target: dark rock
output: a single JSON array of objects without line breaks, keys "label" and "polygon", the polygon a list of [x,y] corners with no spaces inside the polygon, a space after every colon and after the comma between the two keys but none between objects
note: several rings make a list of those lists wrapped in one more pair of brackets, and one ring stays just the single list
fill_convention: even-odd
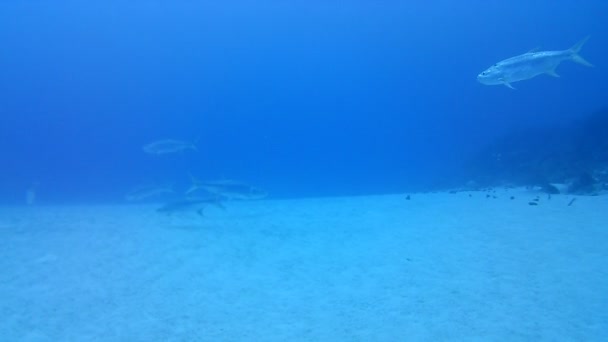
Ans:
[{"label": "dark rock", "polygon": [[[588,115],[572,115],[578,119],[567,122],[547,123],[510,132],[483,147],[467,165],[470,170],[469,175],[477,181],[480,186],[486,187],[507,182],[518,185],[535,184],[563,183],[574,177],[577,181],[569,191],[576,193],[588,195],[603,189],[601,185],[608,182],[608,125],[608,107]],[[596,180],[592,191],[589,179],[581,179],[581,173],[586,172]],[[556,189],[547,186],[542,191],[552,194],[557,194]]]}]

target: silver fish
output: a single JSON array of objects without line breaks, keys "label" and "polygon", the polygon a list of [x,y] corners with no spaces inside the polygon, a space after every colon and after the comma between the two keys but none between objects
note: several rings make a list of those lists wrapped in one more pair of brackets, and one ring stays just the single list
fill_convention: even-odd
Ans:
[{"label": "silver fish", "polygon": [[511,83],[529,79],[541,74],[546,74],[555,77],[559,77],[555,70],[563,61],[568,60],[590,67],[594,66],[579,55],[580,50],[589,38],[587,37],[569,49],[560,51],[533,51],[498,62],[478,75],[477,80],[481,83],[487,85],[504,85],[515,90]]},{"label": "silver fish", "polygon": [[142,186],[134,189],[125,195],[125,199],[130,202],[141,201],[150,199],[155,198],[161,198],[174,193],[174,191],[171,186],[164,186],[149,185],[145,186]]},{"label": "silver fish", "polygon": [[176,153],[180,153],[189,150],[198,151],[194,143],[176,140],[170,139],[164,139],[166,140],[161,140],[150,143],[143,146],[144,152],[155,155],[162,155]]},{"label": "silver fish", "polygon": [[232,180],[226,180],[208,181],[202,182],[192,177],[193,185],[187,190],[186,195],[190,195],[201,190],[218,197],[228,200],[257,200],[266,198],[269,194],[262,189],[240,182]]}]

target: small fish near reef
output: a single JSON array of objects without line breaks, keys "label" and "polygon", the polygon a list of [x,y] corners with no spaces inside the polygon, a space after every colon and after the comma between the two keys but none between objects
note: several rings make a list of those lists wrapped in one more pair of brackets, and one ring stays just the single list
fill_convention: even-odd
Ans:
[{"label": "small fish near reef", "polygon": [[515,82],[529,79],[542,74],[546,74],[555,77],[560,77],[555,70],[563,61],[569,60],[592,68],[594,66],[578,54],[589,38],[587,37],[569,49],[558,51],[533,51],[498,62],[478,75],[476,80],[485,85],[504,85],[510,88],[515,89],[511,84]]},{"label": "small fish near reef", "polygon": [[154,155],[165,155],[170,154],[181,153],[190,150],[197,151],[196,143],[187,142],[178,140],[168,139],[164,139],[166,140],[161,140],[150,143],[143,146],[143,151],[149,154]]}]

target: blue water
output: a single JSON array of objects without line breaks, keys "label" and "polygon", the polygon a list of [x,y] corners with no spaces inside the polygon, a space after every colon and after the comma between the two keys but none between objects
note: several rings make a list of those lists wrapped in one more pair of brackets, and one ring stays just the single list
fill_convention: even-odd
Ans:
[{"label": "blue water", "polygon": [[[512,130],[534,124],[552,124],[584,116],[606,105],[608,70],[605,63],[608,52],[608,4],[604,1],[434,1],[360,1],[272,1],[174,2],[158,1],[36,2],[4,1],[0,4],[0,70],[0,199],[4,202],[22,203],[24,190],[36,181],[41,202],[121,201],[127,190],[143,182],[163,182],[187,186],[190,172],[203,179],[232,178],[265,187],[274,198],[384,193],[434,189],[466,178],[465,163],[483,146]],[[546,50],[566,49],[588,35],[592,36],[580,54],[597,66],[592,69],[568,61],[559,67],[560,79],[543,76],[515,84],[518,89],[477,84],[476,75],[495,62],[539,47]],[[199,152],[156,158],[142,152],[143,144],[166,138],[197,141]]]},{"label": "blue water", "polygon": [[[608,3],[604,0],[421,1],[243,0],[207,1],[5,1],[0,1],[0,316],[0,341],[494,341],[601,341],[608,329],[606,256],[608,243],[606,196],[608,189]],[[140,184],[172,185],[178,198],[191,186],[191,176],[201,180],[238,180],[267,191],[270,200],[240,201],[164,215],[156,212],[160,203],[125,204],[125,195]],[[497,61],[533,50],[566,50],[587,36],[591,37],[580,53],[594,68],[566,61],[557,69],[560,79],[543,75],[513,84],[517,89],[479,84],[475,76]],[[198,150],[161,156],[146,154],[142,146],[165,138],[194,142]],[[567,193],[548,195],[555,188],[567,185]]]}]

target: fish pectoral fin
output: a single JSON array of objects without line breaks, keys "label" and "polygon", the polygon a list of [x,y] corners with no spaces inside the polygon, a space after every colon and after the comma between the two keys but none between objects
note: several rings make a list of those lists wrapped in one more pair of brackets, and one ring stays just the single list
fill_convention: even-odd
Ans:
[{"label": "fish pectoral fin", "polygon": [[517,88],[515,88],[508,82],[504,80],[501,80],[502,83],[506,86],[510,88],[515,90]]},{"label": "fish pectoral fin", "polygon": [[545,73],[553,77],[559,78],[560,76],[561,75],[557,74],[555,70],[549,70]]}]

